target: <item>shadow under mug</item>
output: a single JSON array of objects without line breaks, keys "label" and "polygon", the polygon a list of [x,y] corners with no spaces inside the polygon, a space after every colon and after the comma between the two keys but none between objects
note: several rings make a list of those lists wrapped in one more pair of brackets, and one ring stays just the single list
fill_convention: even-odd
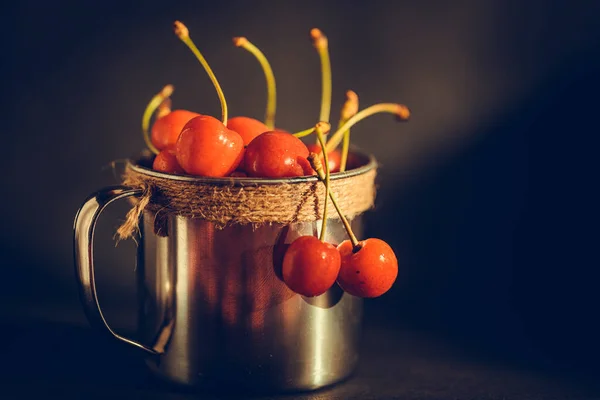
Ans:
[{"label": "shadow under mug", "polygon": [[[203,219],[168,214],[165,222],[166,232],[156,232],[154,211],[144,210],[141,216],[136,265],[140,301],[138,316],[138,341],[120,336],[107,324],[98,301],[94,275],[93,241],[96,222],[103,209],[115,200],[142,195],[142,190],[119,186],[102,189],[89,197],[77,212],[74,228],[74,247],[76,274],[86,315],[91,324],[108,334],[141,350],[151,371],[167,381],[190,386],[221,386],[264,391],[314,390],[335,383],[349,376],[357,364],[362,315],[362,300],[345,293],[336,285],[323,295],[309,298],[292,293],[281,280],[278,270],[286,248],[297,236],[317,234],[322,221],[285,224],[243,225],[229,225],[222,229]],[[332,180],[347,179],[376,170],[376,160],[365,156],[363,166],[343,173],[332,174]],[[336,244],[348,238],[340,219],[329,219],[326,241]],[[361,213],[351,220],[352,228],[360,237],[362,217]],[[131,163],[127,166],[141,173],[160,174],[139,165]],[[285,180],[291,184],[317,178],[303,177]]]}]

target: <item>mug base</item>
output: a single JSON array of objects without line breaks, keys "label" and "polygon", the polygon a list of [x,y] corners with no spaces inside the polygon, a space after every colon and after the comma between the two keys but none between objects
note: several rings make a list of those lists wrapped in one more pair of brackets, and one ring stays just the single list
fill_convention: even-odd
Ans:
[{"label": "mug base", "polygon": [[172,388],[176,388],[181,391],[190,392],[200,392],[210,394],[245,395],[251,394],[256,395],[290,394],[312,392],[328,389],[352,378],[356,370],[357,360],[355,360],[344,373],[342,373],[322,379],[318,383],[289,379],[285,381],[280,380],[268,381],[266,377],[255,379],[249,374],[247,379],[234,379],[230,376],[206,376],[199,374],[193,379],[184,379],[168,376],[161,372],[153,362],[146,362],[149,372],[159,385]]}]

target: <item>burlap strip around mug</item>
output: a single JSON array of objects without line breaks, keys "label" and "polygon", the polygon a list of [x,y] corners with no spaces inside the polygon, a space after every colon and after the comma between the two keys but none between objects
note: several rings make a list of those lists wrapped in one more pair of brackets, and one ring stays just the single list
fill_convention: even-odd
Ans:
[{"label": "burlap strip around mug", "polygon": [[[131,237],[138,227],[139,216],[145,209],[164,215],[170,214],[213,221],[219,229],[232,224],[264,224],[275,223],[288,224],[298,222],[310,222],[322,219],[325,190],[323,183],[318,181],[317,176],[275,180],[260,179],[198,178],[187,177],[179,179],[173,179],[168,176],[128,162],[123,177],[123,185],[144,190],[142,195],[135,203],[117,232],[119,239],[125,239]],[[338,201],[339,206],[347,218],[351,219],[373,207],[376,193],[375,179],[377,170],[375,160],[371,159],[365,166],[344,173],[332,174],[331,189]],[[340,218],[330,202],[327,218]]]}]

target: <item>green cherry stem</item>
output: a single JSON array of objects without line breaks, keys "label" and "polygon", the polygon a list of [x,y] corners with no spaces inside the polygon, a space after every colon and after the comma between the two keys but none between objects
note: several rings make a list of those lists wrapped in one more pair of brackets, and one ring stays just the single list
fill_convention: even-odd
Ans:
[{"label": "green cherry stem", "polygon": [[399,120],[404,121],[408,120],[410,113],[409,109],[404,105],[393,103],[381,103],[369,107],[359,112],[344,123],[342,127],[337,130],[333,135],[331,135],[326,147],[328,152],[333,151],[343,139],[344,132],[348,130],[359,121],[372,115],[378,113],[388,113],[395,114]]},{"label": "green cherry stem", "polygon": [[311,128],[294,133],[292,135],[298,138],[302,138],[310,135],[314,133],[315,129],[315,127],[311,127]]},{"label": "green cherry stem", "polygon": [[162,90],[153,97],[147,105],[142,118],[142,129],[144,140],[147,146],[154,154],[158,154],[159,150],[153,145],[150,138],[149,131],[150,121],[156,109],[160,107],[163,102],[169,98],[172,94],[174,90],[173,86],[169,84],[165,86]]},{"label": "green cherry stem", "polygon": [[[339,215],[342,222],[347,232],[353,246],[355,248],[358,244],[358,240],[354,234],[351,227],[349,222],[341,210],[337,202],[335,195],[331,192],[329,192],[329,197],[331,201]],[[315,153],[309,153],[308,160],[312,167],[317,173],[318,178],[324,183],[326,179],[326,175],[324,170],[323,165],[320,160],[320,156]]]},{"label": "green cherry stem", "polygon": [[310,35],[313,42],[313,45],[316,49],[319,55],[321,67],[322,83],[322,88],[321,103],[319,121],[329,122],[330,118],[330,114],[332,93],[332,83],[331,68],[327,37],[318,28],[314,28],[310,31]]},{"label": "green cherry stem", "polygon": [[326,147],[324,136],[330,129],[329,123],[323,122],[319,122],[314,128],[317,138],[322,150],[325,166],[325,188],[326,192],[325,195],[325,199],[323,211],[323,219],[322,226],[320,234],[320,241],[323,242],[325,241],[326,232],[328,216],[328,202],[330,194],[330,171],[327,152],[325,151]]},{"label": "green cherry stem", "polygon": [[265,55],[254,45],[244,37],[235,37],[233,40],[235,46],[244,48],[254,56],[260,64],[263,70],[265,76],[267,88],[267,103],[265,115],[265,125],[270,129],[274,129],[275,125],[276,105],[276,83],[273,71]]},{"label": "green cherry stem", "polygon": [[175,33],[184,44],[191,50],[205,70],[212,82],[217,92],[221,104],[222,114],[222,123],[226,126],[228,118],[228,111],[225,97],[217,79],[209,65],[190,37],[188,28],[180,21],[174,21],[174,29]]},{"label": "green cherry stem", "polygon": [[[346,101],[343,106],[341,112],[338,128],[339,129],[352,117],[358,112],[359,103],[357,94],[351,90],[346,91]],[[340,161],[340,172],[344,172],[346,168],[350,142],[350,128],[344,132],[342,144],[342,149]]]}]

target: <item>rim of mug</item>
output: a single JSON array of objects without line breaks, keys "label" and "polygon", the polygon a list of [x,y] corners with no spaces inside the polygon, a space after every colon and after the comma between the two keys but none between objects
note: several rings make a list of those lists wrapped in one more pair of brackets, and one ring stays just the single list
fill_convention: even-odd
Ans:
[{"label": "rim of mug", "polygon": [[[319,181],[316,175],[273,179],[269,178],[243,177],[206,177],[186,175],[177,175],[164,173],[150,169],[139,164],[140,161],[149,158],[143,155],[133,159],[127,159],[127,167],[135,172],[157,178],[168,179],[175,181],[212,184],[241,185],[290,184],[315,182]],[[356,155],[365,160],[364,164],[356,168],[342,172],[330,173],[330,180],[339,180],[359,176],[377,168],[378,164],[374,156],[359,150],[353,150],[352,154]]]}]

